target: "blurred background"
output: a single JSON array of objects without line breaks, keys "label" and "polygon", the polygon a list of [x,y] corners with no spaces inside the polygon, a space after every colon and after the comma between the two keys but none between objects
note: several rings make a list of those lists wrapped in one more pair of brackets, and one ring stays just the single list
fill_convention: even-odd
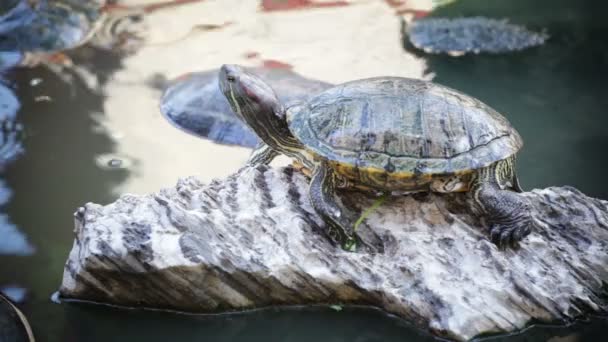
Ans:
[{"label": "blurred background", "polygon": [[[199,316],[137,310],[127,310],[88,304],[56,304],[49,299],[60,283],[65,262],[73,240],[72,212],[85,202],[108,203],[125,193],[150,193],[175,184],[178,178],[194,175],[206,182],[235,172],[247,158],[256,139],[231,114],[216,91],[215,71],[223,63],[241,64],[264,72],[284,98],[298,98],[336,82],[381,75],[421,78],[450,86],[480,99],[502,113],[522,135],[525,143],[517,165],[525,189],[571,184],[590,196],[607,199],[608,99],[605,79],[608,74],[608,3],[598,0],[199,0],[1,0],[0,9],[0,290],[13,300],[28,318],[39,341],[307,341],[424,341],[433,339],[403,322],[372,309],[271,309],[237,315]],[[608,332],[608,321],[600,317],[568,326],[536,326],[519,335],[495,339],[509,341],[597,341]],[[449,23],[429,19],[446,18]]]}]

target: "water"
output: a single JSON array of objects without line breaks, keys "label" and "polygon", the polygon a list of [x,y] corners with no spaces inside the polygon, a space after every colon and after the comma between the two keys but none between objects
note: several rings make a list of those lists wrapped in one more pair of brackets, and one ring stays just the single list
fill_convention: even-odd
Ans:
[{"label": "water", "polygon": [[[196,175],[205,181],[224,176],[237,169],[247,159],[248,149],[215,145],[174,129],[158,112],[158,101],[166,81],[183,73],[216,68],[224,61],[258,66],[275,60],[293,64],[300,74],[333,83],[355,78],[384,74],[420,77],[434,75],[434,80],[476,96],[503,113],[521,133],[526,143],[518,162],[521,179],[526,188],[570,184],[593,196],[608,199],[608,182],[604,176],[607,164],[608,124],[605,76],[608,70],[608,26],[603,16],[608,6],[599,1],[459,0],[437,10],[435,15],[482,15],[511,18],[512,22],[546,30],[552,37],[545,46],[512,55],[451,57],[435,56],[414,57],[399,46],[399,23],[389,6],[380,1],[336,8],[281,12],[261,16],[252,0],[249,5],[227,0],[181,6],[149,14],[145,39],[132,54],[84,46],[68,54],[76,67],[54,72],[43,66],[19,69],[8,75],[22,104],[17,115],[27,136],[23,141],[24,154],[5,169],[3,177],[12,195],[2,211],[27,239],[32,255],[0,255],[0,286],[21,286],[28,289],[28,298],[21,306],[40,341],[162,341],[166,340],[257,341],[419,341],[432,339],[402,322],[374,310],[348,309],[339,312],[326,308],[282,310],[274,309],[246,314],[202,317],[78,304],[55,305],[49,298],[61,282],[62,270],[73,240],[72,212],[84,202],[109,203],[125,192],[148,193],[173,184],[181,176]],[[566,328],[538,327],[516,336],[499,338],[506,341],[596,341],[608,331],[607,323],[602,317]],[[227,25],[216,31],[192,30],[193,25]],[[315,19],[315,28],[301,34],[299,28]]]},{"label": "water", "polygon": [[506,56],[468,56],[455,59],[451,58],[432,56],[427,59],[429,70],[436,74],[435,81],[469,93],[489,104],[505,115],[523,136],[525,145],[519,159],[519,169],[524,187],[529,188],[569,184],[592,196],[608,199],[608,182],[602,180],[608,161],[605,157],[608,144],[606,106],[608,102],[604,77],[608,72],[608,25],[598,14],[607,9],[606,5],[599,1],[587,1],[545,0],[530,2],[525,0],[505,1],[493,1],[493,7],[480,0],[464,0],[451,6],[440,9],[433,15],[467,15],[508,16],[512,22],[538,28],[546,28],[551,37],[544,47]]}]

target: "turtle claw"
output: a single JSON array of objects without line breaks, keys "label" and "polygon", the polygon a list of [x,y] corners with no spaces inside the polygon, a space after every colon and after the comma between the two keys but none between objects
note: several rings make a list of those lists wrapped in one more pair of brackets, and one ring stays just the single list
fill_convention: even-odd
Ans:
[{"label": "turtle claw", "polygon": [[384,249],[384,245],[380,239],[376,236],[370,237],[366,236],[362,236],[358,234],[353,237],[349,236],[341,236],[335,233],[330,235],[330,237],[334,242],[342,247],[345,251],[354,252],[366,253],[373,254],[383,253]]},{"label": "turtle claw", "polygon": [[476,189],[471,193],[475,194],[474,198],[483,210],[486,220],[490,224],[489,235],[490,240],[500,249],[503,250],[509,247],[513,248],[517,248],[521,240],[531,233],[532,229],[536,224],[531,212],[532,205],[526,197],[516,192],[509,190],[502,190],[495,182],[496,180],[489,179],[486,183],[480,183]]},{"label": "turtle claw", "polygon": [[494,224],[490,229],[490,238],[493,243],[496,244],[499,249],[503,250],[509,248],[514,248],[518,247],[518,243],[525,237],[530,234],[531,230],[528,222],[516,222],[509,225],[498,224]]},{"label": "turtle claw", "polygon": [[356,239],[348,239],[347,241],[342,244],[342,248],[347,251],[351,252],[355,252],[359,246],[358,245]]}]

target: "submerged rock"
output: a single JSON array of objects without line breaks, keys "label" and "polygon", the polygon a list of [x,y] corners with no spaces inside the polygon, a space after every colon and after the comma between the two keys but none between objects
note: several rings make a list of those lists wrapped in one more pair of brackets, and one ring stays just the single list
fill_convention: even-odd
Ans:
[{"label": "submerged rock", "polygon": [[[203,71],[182,76],[166,89],[161,100],[160,110],[171,123],[189,133],[221,144],[254,147],[258,141],[257,137],[236,115],[232,110],[225,97],[219,89],[218,70]],[[330,87],[332,84],[306,78],[290,70],[274,68],[253,68],[252,71],[259,75],[273,87],[282,103],[287,103],[298,100],[304,100]]]},{"label": "submerged rock", "polygon": [[427,18],[415,20],[408,25],[404,25],[404,39],[415,47],[429,53],[459,55],[469,53],[503,53],[517,51],[541,45],[548,39],[548,34],[533,32],[522,26],[508,23],[508,20],[500,20],[481,17],[471,17],[469,18]]},{"label": "submerged rock", "polygon": [[[105,206],[89,203],[75,213],[75,241],[65,267],[60,297],[124,305],[212,313],[280,305],[326,304],[331,305],[363,304],[382,308],[440,336],[461,340],[484,334],[513,332],[532,322],[569,321],[587,314],[606,312],[605,286],[608,278],[608,202],[588,197],[571,187],[554,187],[525,193],[532,203],[539,227],[515,250],[500,251],[488,239],[485,226],[470,214],[463,194],[418,194],[392,198],[371,214],[360,232],[372,229],[382,237],[386,247],[383,254],[348,253],[331,244],[323,235],[323,223],[309,204],[307,178],[292,168],[279,169],[260,167],[245,168],[224,180],[205,185],[193,178],[181,179],[175,187],[145,196],[124,195],[115,202]],[[342,192],[341,197],[345,205],[360,210],[368,208],[375,200],[357,192]]]}]

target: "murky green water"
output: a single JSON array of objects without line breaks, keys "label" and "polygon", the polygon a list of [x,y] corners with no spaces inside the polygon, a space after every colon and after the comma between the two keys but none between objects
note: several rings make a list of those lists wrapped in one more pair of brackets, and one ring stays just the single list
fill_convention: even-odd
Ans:
[{"label": "murky green water", "polygon": [[602,179],[608,164],[607,154],[608,146],[608,121],[605,77],[608,73],[608,22],[601,16],[608,8],[603,2],[592,0],[583,1],[549,0],[531,1],[523,0],[501,1],[465,0],[450,6],[438,9],[434,15],[467,16],[476,14],[497,17],[509,17],[511,22],[541,29],[545,27],[552,38],[542,47],[507,56],[470,56],[459,58],[435,57],[428,58],[430,71],[436,74],[434,81],[448,85],[478,97],[505,115],[524,137],[525,145],[519,160],[519,169],[524,186],[528,188],[567,184],[575,186],[589,195],[608,199],[608,183]]},{"label": "murky green water", "polygon": [[[338,312],[329,309],[273,310],[228,316],[202,317],[153,312],[127,311],[108,307],[76,304],[57,305],[48,298],[59,286],[65,261],[73,240],[71,213],[84,202],[109,203],[123,192],[150,192],[172,184],[179,177],[197,173],[204,179],[230,172],[237,163],[230,160],[217,172],[218,157],[201,152],[215,147],[201,140],[178,140],[169,138],[175,129],[164,122],[157,110],[139,114],[136,121],[113,121],[112,125],[105,124],[109,115],[107,93],[89,89],[75,73],[70,83],[43,67],[17,70],[11,74],[22,107],[18,114],[28,136],[24,141],[25,154],[5,171],[3,176],[14,195],[3,210],[37,250],[32,256],[0,256],[0,285],[15,284],[28,288],[30,296],[22,306],[40,341],[200,341],[415,341],[432,339],[412,329],[402,322],[373,310],[349,309]],[[525,188],[570,184],[593,196],[608,199],[608,182],[604,176],[608,165],[608,87],[605,79],[608,73],[608,22],[604,17],[608,6],[599,1],[461,0],[438,10],[435,15],[482,15],[511,18],[513,22],[548,31],[552,39],[543,47],[511,55],[451,57],[426,56],[428,71],[435,74],[434,80],[476,96],[505,114],[522,135],[526,143],[518,163]],[[602,318],[567,328],[535,328],[521,335],[503,338],[510,341],[558,341],[557,336],[568,336],[567,341],[597,341],[608,332],[608,323]],[[97,77],[102,87],[124,67],[122,59],[115,54],[92,49],[83,49],[70,55],[78,65]],[[143,147],[124,155],[120,147],[127,139],[142,136]],[[146,141],[162,144],[166,150],[180,151],[175,157],[144,146]],[[242,149],[225,147],[221,151],[235,156],[234,160],[244,160],[246,153]],[[114,157],[123,161],[121,167],[109,167],[102,162]],[[150,92],[137,95],[143,97],[160,96],[160,91],[150,85]],[[118,114],[127,117],[133,115],[127,105]],[[32,86],[31,79],[41,79],[42,83]],[[162,178],[154,172],[162,167]],[[164,165],[180,165],[173,168]]]}]

